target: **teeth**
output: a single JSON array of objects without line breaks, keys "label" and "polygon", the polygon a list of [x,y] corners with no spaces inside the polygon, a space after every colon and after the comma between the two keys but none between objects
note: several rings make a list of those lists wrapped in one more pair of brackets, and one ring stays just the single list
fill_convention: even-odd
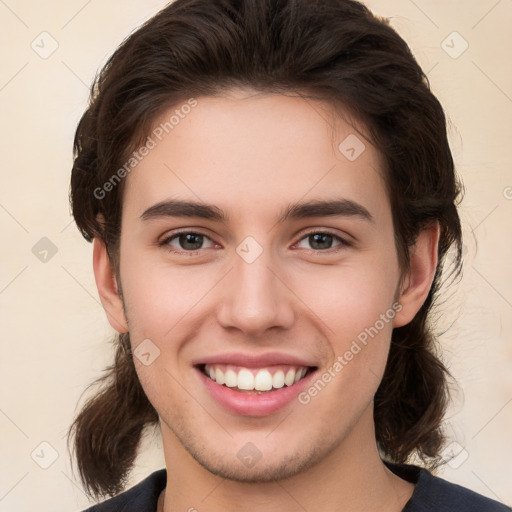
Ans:
[{"label": "teeth", "polygon": [[296,373],[294,380],[294,382],[297,382],[304,377],[307,371],[307,368],[303,368],[297,372]]},{"label": "teeth", "polygon": [[273,380],[272,376],[268,370],[259,370],[254,379],[254,389],[260,391],[264,391],[271,390],[273,386]]},{"label": "teeth", "polygon": [[287,386],[291,386],[294,382],[295,376],[296,373],[294,369],[290,369],[286,374],[285,379],[284,381]]},{"label": "teeth", "polygon": [[[238,378],[236,373],[232,370],[230,369],[226,371],[224,375],[224,380],[225,378],[224,384],[229,387],[237,387],[238,382]],[[222,370],[217,370],[220,371]]]},{"label": "teeth", "polygon": [[272,386],[277,389],[281,388],[284,386],[285,380],[284,372],[281,370],[279,370],[273,375],[272,380]]},{"label": "teeth", "polygon": [[290,386],[302,379],[307,372],[307,367],[289,368],[285,373],[282,369],[278,369],[273,375],[268,369],[264,368],[260,369],[255,372],[245,368],[240,368],[238,372],[231,368],[226,368],[226,365],[222,365],[224,370],[215,365],[205,365],[205,372],[213,380],[220,384],[228,387],[246,391],[269,391],[273,389],[279,389],[285,386]]},{"label": "teeth", "polygon": [[215,378],[216,382],[220,384],[224,384],[225,383],[225,379],[224,374],[221,370],[217,368],[215,371]]},{"label": "teeth", "polygon": [[253,375],[250,371],[246,369],[241,369],[238,374],[238,388],[245,390],[253,390],[255,385],[255,379]]}]

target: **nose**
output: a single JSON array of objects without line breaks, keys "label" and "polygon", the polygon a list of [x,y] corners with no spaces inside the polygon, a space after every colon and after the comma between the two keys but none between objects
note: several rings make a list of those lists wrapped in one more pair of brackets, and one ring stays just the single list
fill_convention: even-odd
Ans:
[{"label": "nose", "polygon": [[239,329],[245,336],[253,338],[261,337],[271,329],[289,329],[294,322],[293,293],[286,283],[286,277],[271,254],[271,250],[264,250],[257,259],[251,262],[245,259],[235,252],[233,259],[234,266],[227,276],[227,281],[224,285],[221,303],[218,313],[218,321],[225,329],[234,328]]}]

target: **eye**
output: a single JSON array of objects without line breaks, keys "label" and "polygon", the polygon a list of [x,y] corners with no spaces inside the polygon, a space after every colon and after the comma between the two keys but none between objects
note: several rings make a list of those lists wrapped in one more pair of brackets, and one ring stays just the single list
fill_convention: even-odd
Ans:
[{"label": "eye", "polygon": [[[338,244],[336,247],[340,248],[345,246],[349,246],[351,245],[348,241],[341,237],[332,233],[324,231],[312,231],[303,236],[300,241],[298,247],[303,240],[310,244],[310,248],[317,252],[320,251],[326,251],[333,248],[333,242],[337,240]],[[336,249],[334,252],[340,249]]]},{"label": "eye", "polygon": [[[178,231],[167,237],[158,244],[160,247],[164,247],[170,252],[176,254],[184,254],[193,255],[206,248],[204,245],[205,240],[211,241],[209,247],[215,246],[215,243],[206,235],[200,232],[186,231]],[[300,244],[305,242],[310,244],[309,248],[316,252],[336,252],[343,247],[351,246],[351,243],[338,235],[325,231],[312,231],[302,236],[302,237],[296,246],[300,248]],[[334,241],[338,243],[334,247],[334,251],[329,251],[333,246]],[[301,247],[307,249],[309,247]]]},{"label": "eye", "polygon": [[[193,254],[203,248],[202,246],[205,239],[212,240],[209,237],[201,233],[189,231],[180,231],[182,232],[177,232],[166,238],[161,243],[160,241],[159,246],[165,246],[170,252],[179,254],[186,253]],[[214,245],[213,241],[211,246]],[[175,245],[178,244],[178,247]],[[179,250],[172,250],[177,249]]]}]

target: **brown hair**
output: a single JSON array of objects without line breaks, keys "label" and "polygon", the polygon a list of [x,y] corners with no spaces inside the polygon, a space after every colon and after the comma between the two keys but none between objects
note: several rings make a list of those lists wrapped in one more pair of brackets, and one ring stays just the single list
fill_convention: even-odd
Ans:
[{"label": "brown hair", "polygon": [[[445,254],[455,244],[453,275],[461,274],[461,228],[456,206],[461,193],[447,139],[445,114],[405,41],[382,19],[376,17],[362,4],[349,0],[175,0],[126,39],[107,62],[92,87],[90,103],[77,128],[74,143],[75,158],[72,172],[70,197],[77,226],[88,241],[98,236],[105,242],[116,274],[118,269],[120,226],[124,180],[107,194],[96,194],[148,135],[153,121],[166,109],[187,98],[214,95],[235,86],[248,86],[263,92],[297,93],[335,103],[343,102],[365,124],[372,142],[384,157],[398,252],[402,268],[407,269],[408,252],[420,230],[435,220],[440,224],[439,262],[432,287],[424,305],[410,324],[394,329],[386,370],[374,401],[376,439],[383,454],[391,461],[404,462],[414,453],[432,468],[439,463],[439,453],[444,439],[441,425],[448,399],[447,378],[449,374],[437,355],[436,336],[427,322],[438,290]],[[144,428],[158,423],[158,415],[146,397],[136,375],[128,334],[116,336],[116,362],[98,382],[103,384],[103,390],[89,399],[70,428],[68,441],[74,433],[74,446],[81,478],[90,496],[116,495],[123,489],[135,459]]]}]

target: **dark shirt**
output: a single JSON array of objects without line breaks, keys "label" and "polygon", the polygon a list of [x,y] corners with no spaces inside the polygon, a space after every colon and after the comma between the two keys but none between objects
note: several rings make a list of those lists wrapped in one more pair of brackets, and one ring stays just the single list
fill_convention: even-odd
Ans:
[{"label": "dark shirt", "polygon": [[[399,464],[394,464],[384,461],[388,468],[401,478],[415,484],[414,492],[402,512],[510,512],[512,509],[496,501],[483,496],[466,488],[432,475],[428,470],[413,465]],[[100,504],[88,508],[85,512],[156,512],[159,495],[166,485],[166,470],[162,469],[154,472],[145,479],[130,489]]]}]

